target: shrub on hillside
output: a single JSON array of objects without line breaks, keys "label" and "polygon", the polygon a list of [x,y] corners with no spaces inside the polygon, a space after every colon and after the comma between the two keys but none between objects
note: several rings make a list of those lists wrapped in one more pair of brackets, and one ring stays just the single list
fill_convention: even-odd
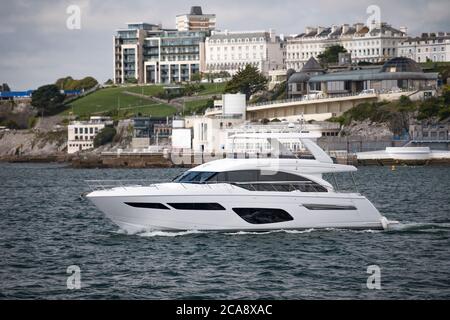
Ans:
[{"label": "shrub on hillside", "polygon": [[97,135],[94,140],[94,147],[96,148],[98,147],[106,144],[112,142],[116,134],[117,133],[115,128],[110,127],[106,127],[100,131]]},{"label": "shrub on hillside", "polygon": [[63,103],[66,95],[61,94],[59,88],[55,85],[45,85],[40,87],[32,93],[32,100],[31,102],[32,106],[36,107],[41,114],[46,115],[51,115],[62,111]]},{"label": "shrub on hillside", "polygon": [[70,76],[67,77],[58,79],[55,83],[56,86],[61,90],[88,90],[94,87],[98,84],[98,81],[94,78],[89,76],[79,80],[74,79]]}]

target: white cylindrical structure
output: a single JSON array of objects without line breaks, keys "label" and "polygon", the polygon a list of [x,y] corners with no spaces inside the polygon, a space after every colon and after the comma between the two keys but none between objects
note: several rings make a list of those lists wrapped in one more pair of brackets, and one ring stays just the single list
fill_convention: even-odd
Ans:
[{"label": "white cylindrical structure", "polygon": [[183,119],[175,119],[177,120],[173,120],[172,124],[173,128],[185,128],[185,120]]},{"label": "white cylindrical structure", "polygon": [[241,93],[237,94],[224,94],[222,97],[223,105],[222,109],[223,111],[223,115],[243,115],[245,118],[246,108],[246,98],[245,94],[239,94]]}]

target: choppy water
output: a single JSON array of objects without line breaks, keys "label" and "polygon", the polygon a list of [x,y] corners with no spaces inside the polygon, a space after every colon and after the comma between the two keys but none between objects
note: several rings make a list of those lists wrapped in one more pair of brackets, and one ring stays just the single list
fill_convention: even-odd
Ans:
[{"label": "choppy water", "polygon": [[[177,233],[152,232],[138,235],[124,235],[88,202],[80,198],[80,194],[89,190],[83,180],[90,179],[159,179],[174,176],[181,171],[177,169],[119,170],[74,170],[54,165],[0,164],[1,201],[0,216],[0,298],[83,299],[278,299],[348,298],[379,299],[393,298],[450,299],[450,169],[443,167],[399,167],[395,173],[384,167],[362,167],[356,177],[361,191],[391,220],[398,220],[402,223],[396,230],[387,232],[334,230],[254,233],[181,232]],[[381,269],[381,290],[368,290],[366,286],[368,265],[378,265]],[[81,290],[67,290],[67,268],[70,264],[81,267]]]}]

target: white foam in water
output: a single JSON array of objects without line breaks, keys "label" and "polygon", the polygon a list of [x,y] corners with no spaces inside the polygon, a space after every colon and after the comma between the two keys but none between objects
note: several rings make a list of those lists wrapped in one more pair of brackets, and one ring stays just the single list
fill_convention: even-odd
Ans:
[{"label": "white foam in water", "polygon": [[248,231],[241,231],[232,233],[228,233],[226,234],[233,235],[263,235],[275,233],[281,233],[298,234],[309,233],[313,231],[315,231],[315,229],[308,229],[306,230],[277,230],[260,232]]},{"label": "white foam in water", "polygon": [[397,222],[393,224],[389,224],[388,231],[422,231],[438,229],[440,230],[445,229],[450,229],[450,223],[415,223],[411,222],[407,223],[401,223]]},{"label": "white foam in water", "polygon": [[186,235],[203,233],[203,232],[195,230],[193,230],[191,231],[169,232],[163,231],[150,231],[139,233],[136,235],[143,237],[173,237],[182,236]]},{"label": "white foam in water", "polygon": [[[294,230],[282,230],[260,231],[248,231],[226,232],[222,232],[222,234],[231,235],[264,235],[276,233],[299,234],[304,234],[311,233],[315,231],[340,232],[361,233],[373,233],[371,234],[386,232],[381,230],[373,230],[369,229],[365,230],[355,230],[342,228],[327,228],[325,229],[316,229]],[[389,221],[387,231],[419,231],[423,230],[423,231],[439,229],[450,229],[450,223],[401,223],[397,221]],[[142,231],[134,234],[143,237],[174,237],[204,233],[219,233],[216,231],[205,231],[191,230],[189,231]],[[131,234],[119,228],[116,232],[118,234]]]}]

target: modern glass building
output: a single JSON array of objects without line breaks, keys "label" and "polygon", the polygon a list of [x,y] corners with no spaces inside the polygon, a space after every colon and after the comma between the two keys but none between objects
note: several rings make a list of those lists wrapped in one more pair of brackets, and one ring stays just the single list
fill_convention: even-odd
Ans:
[{"label": "modern glass building", "polygon": [[204,63],[204,45],[205,39],[208,33],[203,31],[179,31],[168,29],[163,29],[160,25],[156,25],[145,23],[129,23],[126,29],[118,30],[114,38],[114,83],[121,84],[129,82],[146,83],[177,83],[190,81],[193,75],[201,71]]},{"label": "modern glass building", "polygon": [[438,82],[438,73],[425,73],[416,62],[408,58],[398,57],[387,61],[383,66],[349,70],[338,72],[324,73],[308,76],[302,72],[293,74],[289,79],[288,93],[290,97],[294,97],[298,90],[293,88],[302,88],[300,95],[308,94],[312,92],[319,91],[329,96],[345,94],[357,94],[366,90],[376,93],[385,93],[402,90],[402,91],[433,90],[437,88]]},{"label": "modern glass building", "polygon": [[204,59],[204,43],[206,36],[206,32],[188,31],[165,31],[157,37],[146,39],[144,45],[144,67],[145,71],[144,78],[144,83],[174,83],[187,82],[191,80],[192,75],[200,72]]}]

